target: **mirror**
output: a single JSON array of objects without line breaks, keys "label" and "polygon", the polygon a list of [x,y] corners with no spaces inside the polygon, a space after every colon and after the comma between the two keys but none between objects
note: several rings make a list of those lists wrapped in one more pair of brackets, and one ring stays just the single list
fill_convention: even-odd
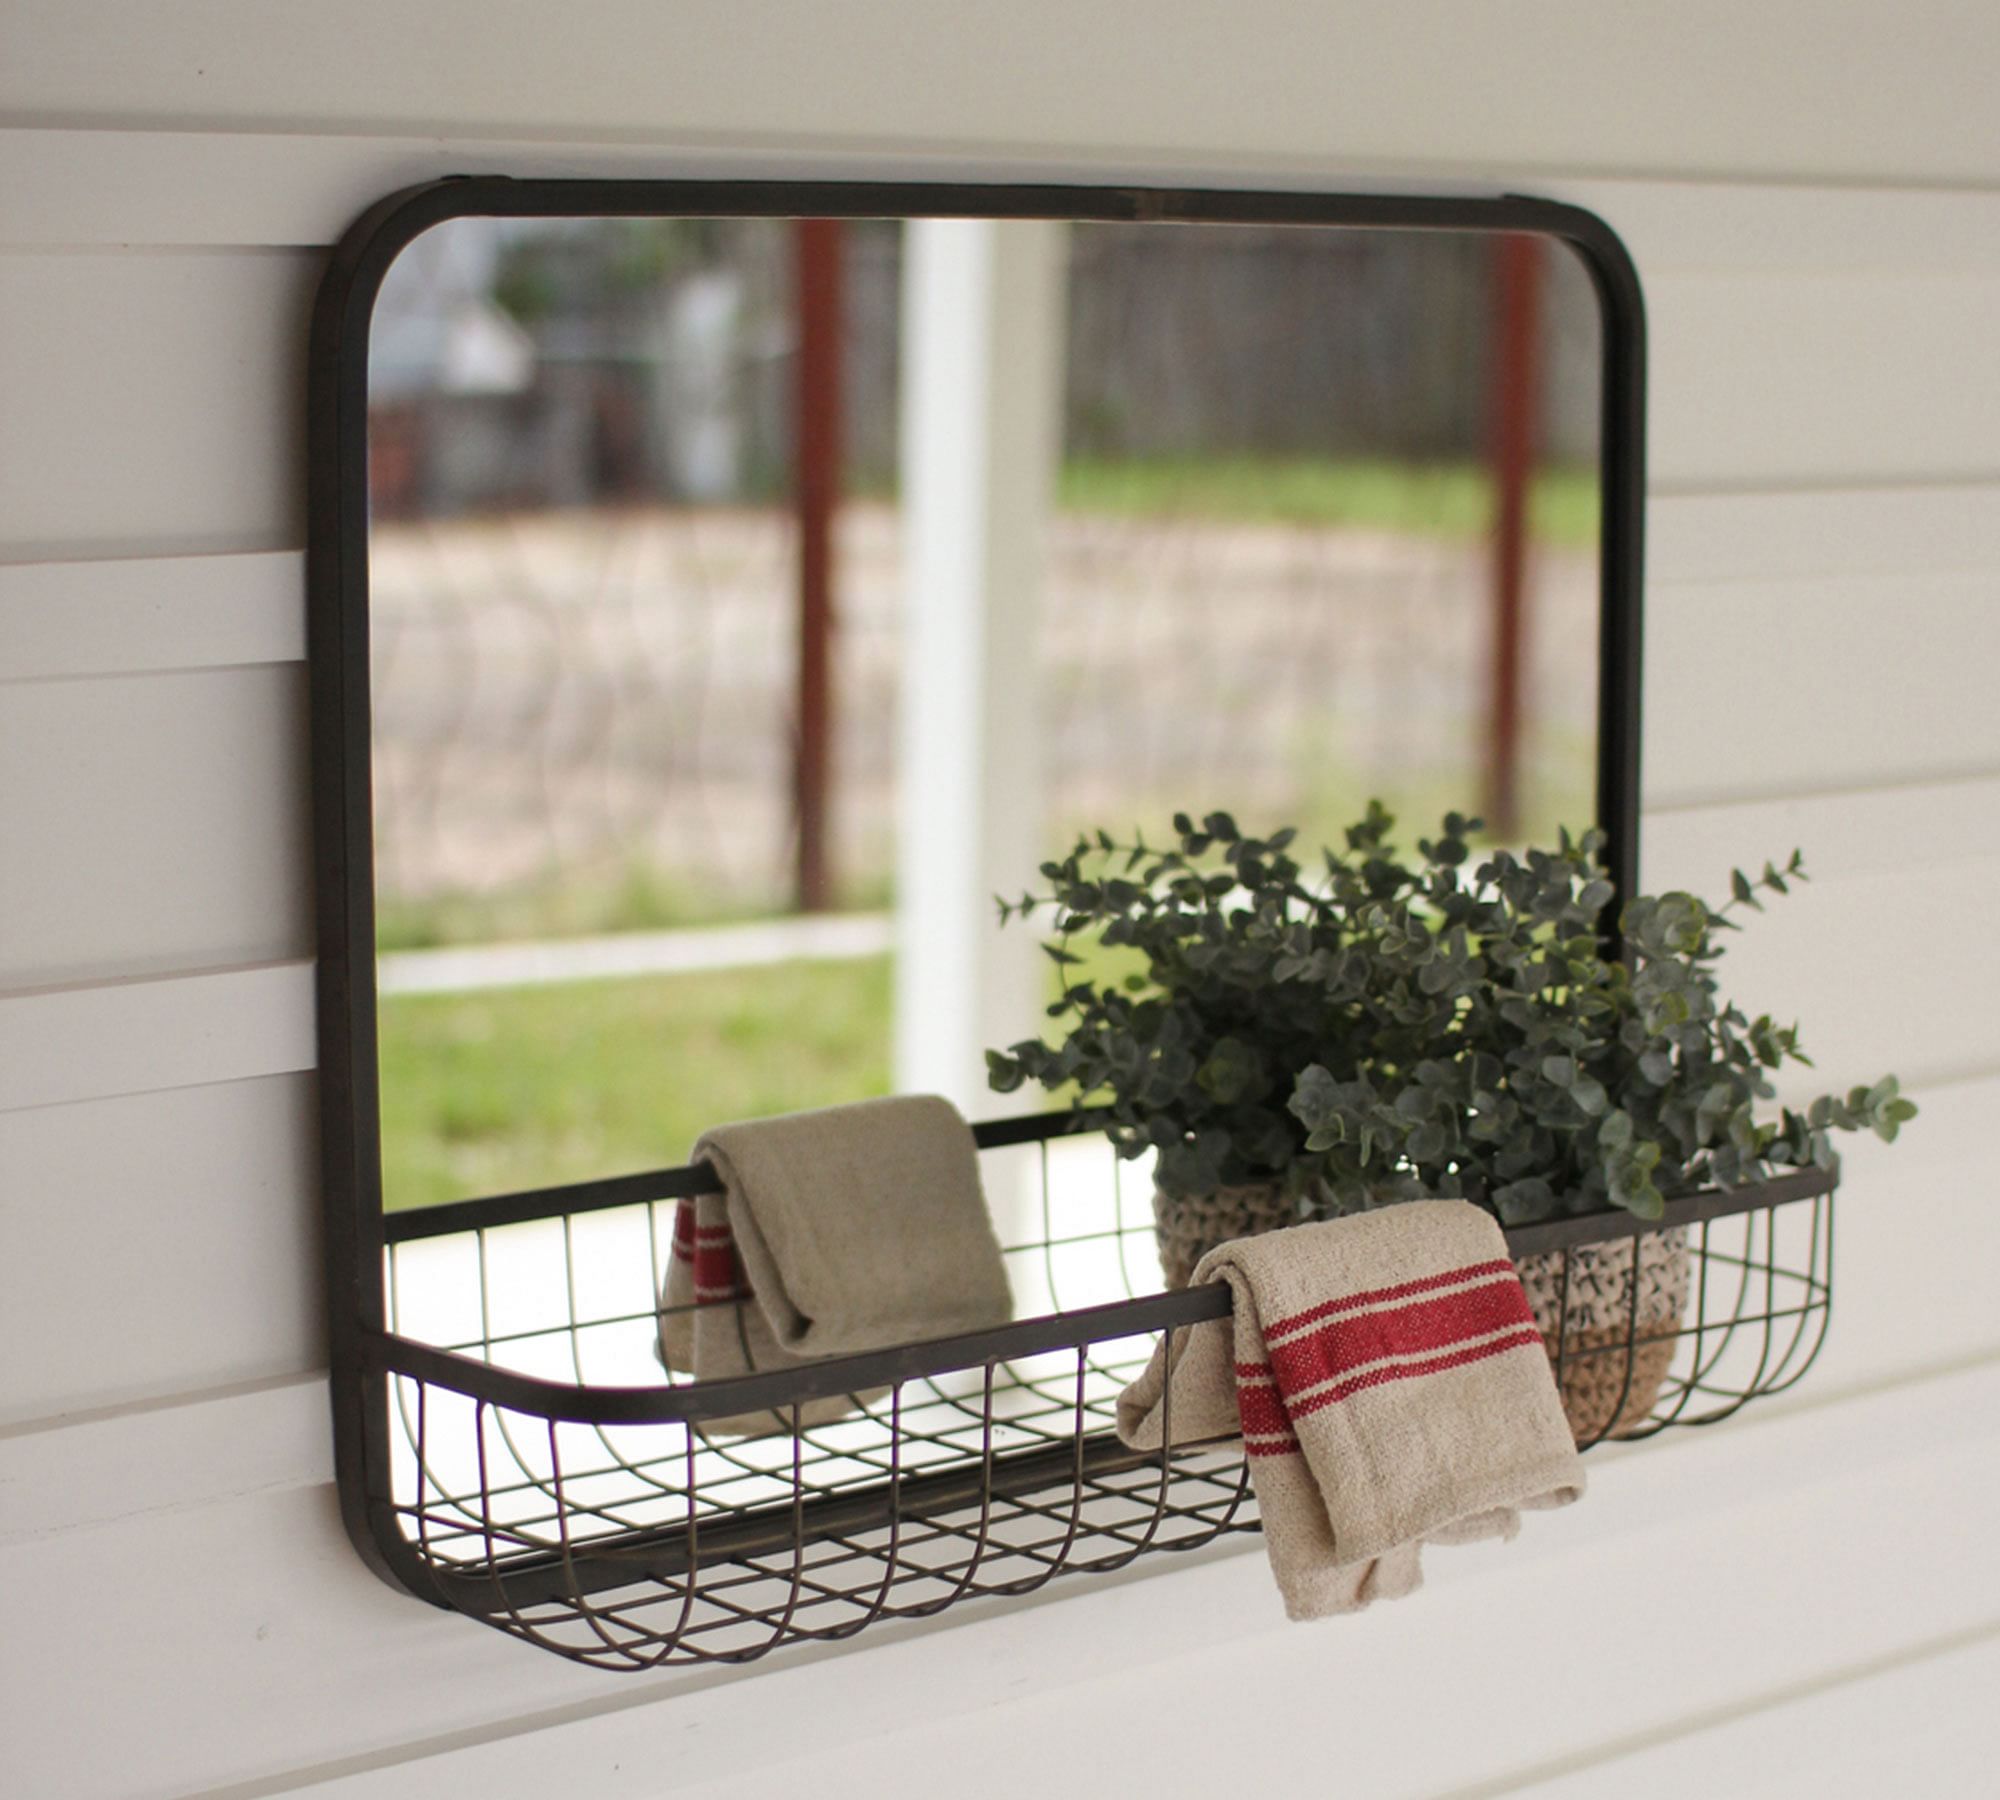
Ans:
[{"label": "mirror", "polygon": [[973,1106],[981,1050],[1033,1030],[1047,972],[1018,928],[1002,939],[987,901],[1090,827],[1165,829],[1173,811],[1217,808],[1327,842],[1379,795],[1417,836],[1450,807],[1484,814],[1492,841],[1534,842],[1602,820],[1629,882],[1636,792],[1637,330],[1580,215],[1530,202],[1354,200],[1073,190],[783,189],[476,182],[443,193],[379,282],[364,379],[366,493],[334,501],[366,547],[340,574],[365,643],[373,922],[352,1004],[372,1010],[383,1206],[397,1210],[673,1165],[705,1124],[926,1085]]}]

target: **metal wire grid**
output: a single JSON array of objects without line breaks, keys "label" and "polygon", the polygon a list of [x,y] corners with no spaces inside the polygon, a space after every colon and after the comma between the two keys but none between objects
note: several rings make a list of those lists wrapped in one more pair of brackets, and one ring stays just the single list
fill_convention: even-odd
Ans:
[{"label": "metal wire grid", "polygon": [[[1558,1386],[1568,1396],[1573,1375],[1599,1362],[1614,1370],[1617,1387],[1600,1428],[1578,1433],[1580,1449],[1608,1439],[1639,1441],[1675,1425],[1710,1425],[1731,1417],[1751,1400],[1785,1391],[1803,1377],[1823,1346],[1831,1311],[1835,1173],[1815,1171],[1769,1184],[1774,1191],[1744,1210],[1690,1224],[1690,1300],[1677,1322],[1643,1326],[1639,1319],[1639,1282],[1632,1279],[1622,1327],[1613,1341],[1589,1346],[1576,1342],[1576,1312],[1569,1293],[1573,1254],[1583,1241],[1564,1246],[1558,1327],[1543,1331]],[[1641,1373],[1649,1348],[1670,1357],[1656,1393],[1635,1421],[1627,1410],[1645,1380]],[[1535,1229],[1507,1234],[1517,1260],[1534,1249]],[[1632,1266],[1636,1274],[1642,1238],[1630,1237]]]},{"label": "metal wire grid", "polygon": [[[843,1638],[880,1619],[922,1617],[972,1597],[1027,1593],[1064,1572],[1109,1571],[1153,1550],[1190,1550],[1258,1524],[1241,1452],[1231,1442],[1140,1455],[1111,1435],[1116,1396],[1149,1358],[1167,1308],[1187,1319],[1222,1316],[1223,1289],[1160,1298],[1147,1180],[1096,1137],[986,1151],[988,1193],[1014,1226],[1005,1252],[1022,1319],[998,1349],[970,1337],[747,1380],[770,1429],[737,1436],[707,1422],[747,1412],[744,1381],[692,1385],[660,1368],[654,1350],[674,1202],[654,1201],[397,1243],[388,1251],[392,1333],[381,1342],[396,1430],[386,1505],[431,1597],[569,1658],[613,1670],[753,1659],[784,1643]],[[1549,1339],[1559,1386],[1602,1357],[1619,1392],[1588,1442],[1717,1420],[1798,1380],[1820,1348],[1831,1302],[1832,1176],[1810,1172],[1748,1196],[1707,1195],[1674,1204],[1688,1231],[1691,1294],[1678,1322],[1641,1327],[1636,1279],[1625,1330],[1614,1343],[1581,1343],[1568,1286],[1572,1251],[1622,1234],[1637,1265],[1640,1239],[1625,1219],[1564,1221],[1509,1234],[1517,1256],[1549,1250],[1563,1257],[1562,1302]],[[1673,1365],[1637,1424],[1626,1402],[1644,1381],[1647,1349],[1668,1347]],[[557,1384],[524,1399],[480,1375],[483,1367]],[[846,1392],[849,1415],[815,1424],[811,1402]]]}]

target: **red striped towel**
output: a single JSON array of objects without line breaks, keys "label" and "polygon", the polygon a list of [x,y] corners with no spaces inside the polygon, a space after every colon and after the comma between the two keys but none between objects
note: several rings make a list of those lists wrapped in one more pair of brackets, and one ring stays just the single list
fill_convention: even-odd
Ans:
[{"label": "red striped towel", "polygon": [[677,1269],[684,1268],[692,1302],[698,1306],[728,1303],[754,1297],[735,1245],[734,1235],[724,1216],[722,1223],[698,1224],[697,1203],[683,1199],[677,1206],[670,1250]]},{"label": "red striped towel", "polygon": [[[679,1204],[659,1316],[661,1361],[671,1370],[706,1381],[992,1326],[1011,1317],[1012,1300],[1001,1252],[986,1208],[971,1129],[951,1104],[934,1096],[900,1096],[711,1128],[697,1142],[691,1160],[711,1163],[724,1191]],[[706,1431],[732,1434],[790,1429],[794,1415],[788,1409],[709,1420]],[[803,1403],[796,1421],[806,1427],[841,1418],[864,1396],[832,1396]]]},{"label": "red striped towel", "polygon": [[1233,1317],[1172,1333],[1170,1373],[1166,1342],[1118,1403],[1118,1434],[1132,1447],[1156,1450],[1169,1423],[1175,1443],[1240,1434],[1248,1459],[1272,1566],[1292,1618],[1320,1617],[1411,1592],[1421,1581],[1420,1544],[1514,1535],[1522,1508],[1563,1506],[1581,1496],[1584,1477],[1534,1318],[1495,1221],[1464,1201],[1412,1202],[1224,1244],[1201,1259],[1194,1281],[1227,1280],[1233,1292]]}]

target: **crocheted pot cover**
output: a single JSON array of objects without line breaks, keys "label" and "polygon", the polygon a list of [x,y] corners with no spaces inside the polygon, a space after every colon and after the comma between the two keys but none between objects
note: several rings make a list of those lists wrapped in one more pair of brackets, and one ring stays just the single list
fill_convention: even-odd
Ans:
[{"label": "crocheted pot cover", "polygon": [[[1689,1294],[1691,1260],[1685,1228],[1521,1258],[1516,1265],[1553,1364],[1561,1347],[1560,1385],[1565,1411],[1579,1443],[1625,1434],[1646,1422],[1673,1360]],[[1635,1319],[1633,1309],[1634,1244],[1639,1292]],[[1564,1287],[1565,1255],[1569,1272],[1566,1298]]]},{"label": "crocheted pot cover", "polygon": [[1279,1182],[1227,1186],[1205,1195],[1172,1195],[1156,1187],[1154,1194],[1155,1236],[1166,1287],[1170,1290],[1185,1288],[1199,1259],[1215,1245],[1298,1223],[1302,1213],[1297,1199],[1288,1195]]}]

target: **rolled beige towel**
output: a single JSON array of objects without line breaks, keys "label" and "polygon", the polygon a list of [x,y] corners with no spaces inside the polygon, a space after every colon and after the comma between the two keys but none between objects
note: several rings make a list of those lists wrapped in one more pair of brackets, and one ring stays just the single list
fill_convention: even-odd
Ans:
[{"label": "rolled beige towel", "polygon": [[[932,1096],[900,1096],[712,1128],[697,1141],[690,1160],[714,1166],[725,1192],[680,1202],[660,1315],[660,1349],[667,1368],[704,1380],[790,1367],[822,1358],[991,1327],[1012,1317],[1011,1292],[981,1186],[972,1130],[949,1102]],[[706,1422],[705,1430],[733,1433],[790,1429],[789,1410]],[[823,1423],[852,1411],[854,1396],[807,1402],[800,1423]]]},{"label": "rolled beige towel", "polygon": [[1564,1506],[1581,1496],[1585,1479],[1537,1327],[1496,1222],[1464,1201],[1417,1201],[1225,1243],[1201,1258],[1193,1281],[1226,1280],[1233,1291],[1233,1316],[1172,1333],[1118,1403],[1118,1435],[1133,1448],[1159,1449],[1168,1412],[1175,1444],[1240,1434],[1257,1496],[1269,1560],[1291,1618],[1316,1618],[1411,1593],[1421,1582],[1420,1545],[1514,1536],[1520,1509]]}]

